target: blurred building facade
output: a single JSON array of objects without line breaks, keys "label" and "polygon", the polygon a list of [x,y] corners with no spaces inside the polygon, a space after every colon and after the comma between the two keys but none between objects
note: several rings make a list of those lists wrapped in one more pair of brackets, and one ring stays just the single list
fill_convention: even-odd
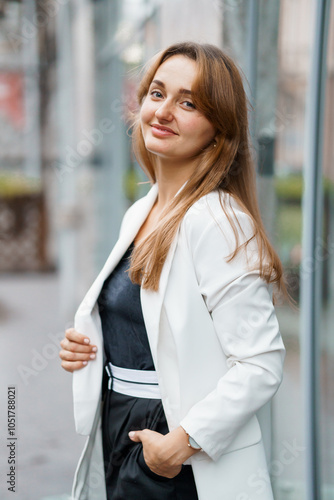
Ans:
[{"label": "blurred building facade", "polygon": [[[330,1],[301,0],[269,2],[262,0],[95,0],[49,0],[42,3],[26,0],[21,3],[5,2],[1,19],[0,58],[0,124],[5,133],[0,135],[0,173],[38,179],[46,216],[44,266],[57,270],[61,286],[60,309],[68,320],[116,241],[121,218],[128,206],[148,190],[146,179],[131,152],[128,111],[137,109],[135,94],[139,68],[156,52],[173,42],[188,39],[216,44],[233,56],[245,74],[247,91],[254,108],[251,124],[255,158],[257,165],[259,198],[265,224],[283,262],[297,308],[279,304],[277,311],[287,351],[284,382],[273,403],[272,457],[269,464],[277,500],[334,499],[334,392],[330,381],[334,374],[334,342],[332,332],[334,304],[334,89],[334,8]],[[308,147],[315,137],[310,126],[312,102],[312,75],[316,74],[314,48],[317,35],[324,38],[326,57],[320,69],[323,79],[320,103],[321,141],[314,166],[310,162]],[[316,243],[311,257],[306,253],[307,237],[313,227]],[[328,34],[316,24],[321,6],[325,12]],[[314,309],[309,340],[306,333],[307,310]],[[313,218],[307,214],[309,200],[314,200],[318,210]],[[310,289],[312,305],[301,291],[303,286]],[[310,169],[317,168],[317,186],[311,180]],[[310,474],[311,456],[316,462],[315,470]],[[314,346],[314,358],[308,357],[310,344]],[[263,479],[260,473],[256,483],[260,489]],[[310,401],[311,388],[318,396]]]}]

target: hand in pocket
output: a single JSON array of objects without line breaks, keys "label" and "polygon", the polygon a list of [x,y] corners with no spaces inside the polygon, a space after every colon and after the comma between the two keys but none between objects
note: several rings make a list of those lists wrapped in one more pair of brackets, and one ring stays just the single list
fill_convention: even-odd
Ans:
[{"label": "hand in pocket", "polygon": [[179,474],[182,468],[182,463],[175,463],[173,454],[170,454],[169,450],[166,450],[166,436],[154,431],[147,429],[139,431],[133,431],[129,433],[129,437],[134,441],[138,442],[142,441],[143,451],[143,459],[147,467],[155,474],[170,479]]}]

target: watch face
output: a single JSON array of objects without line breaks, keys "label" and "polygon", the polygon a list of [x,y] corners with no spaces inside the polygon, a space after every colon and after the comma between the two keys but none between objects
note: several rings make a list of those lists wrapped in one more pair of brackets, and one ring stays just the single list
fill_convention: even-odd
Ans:
[{"label": "watch face", "polygon": [[201,448],[195,440],[190,436],[189,437],[189,443],[191,446],[192,447],[196,449],[201,449]]}]

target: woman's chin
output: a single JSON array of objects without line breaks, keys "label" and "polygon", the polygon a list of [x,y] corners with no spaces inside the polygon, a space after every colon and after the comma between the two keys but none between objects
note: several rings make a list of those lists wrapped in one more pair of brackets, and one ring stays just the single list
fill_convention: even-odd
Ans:
[{"label": "woman's chin", "polygon": [[173,151],[169,148],[153,145],[151,146],[146,146],[146,148],[150,153],[163,158],[175,158],[175,152]]}]

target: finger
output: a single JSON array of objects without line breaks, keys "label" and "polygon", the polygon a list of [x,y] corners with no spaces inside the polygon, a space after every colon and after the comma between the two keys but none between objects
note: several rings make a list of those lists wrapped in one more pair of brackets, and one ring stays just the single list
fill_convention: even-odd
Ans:
[{"label": "finger", "polygon": [[132,441],[137,442],[141,442],[142,440],[143,435],[143,431],[130,431],[128,434],[129,437]]},{"label": "finger", "polygon": [[71,362],[69,361],[62,361],[61,365],[63,369],[64,369],[69,372],[73,372],[82,368],[86,366],[88,362],[84,361]]},{"label": "finger", "polygon": [[65,336],[68,340],[79,343],[85,345],[89,345],[90,343],[90,339],[86,336],[78,332],[73,328],[70,328],[65,331]]},{"label": "finger", "polygon": [[67,361],[89,361],[95,359],[96,355],[93,353],[78,353],[65,350],[61,350],[59,353],[59,356],[62,360]]},{"label": "finger", "polygon": [[65,350],[71,351],[74,352],[86,353],[97,352],[97,347],[93,345],[85,345],[72,341],[71,341],[66,338],[60,342],[61,347]]},{"label": "finger", "polygon": [[161,434],[156,432],[149,429],[142,429],[144,430],[134,431],[130,431],[128,434],[130,438],[131,439],[136,442],[143,442],[143,441],[153,437],[153,435],[162,436]]}]

